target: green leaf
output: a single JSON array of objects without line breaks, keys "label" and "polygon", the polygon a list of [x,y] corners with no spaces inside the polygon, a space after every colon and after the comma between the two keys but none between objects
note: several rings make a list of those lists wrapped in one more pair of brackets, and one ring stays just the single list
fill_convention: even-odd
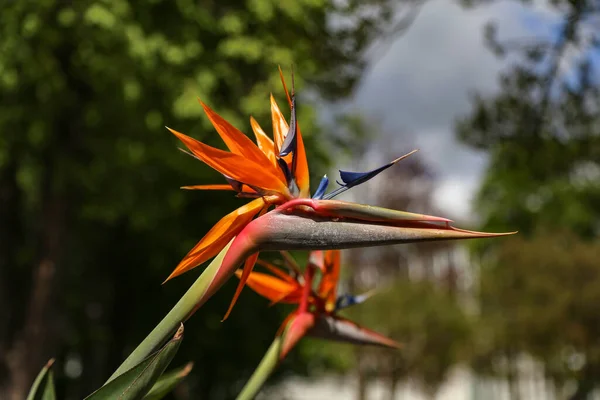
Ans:
[{"label": "green leaf", "polygon": [[214,259],[172,309],[152,331],[138,346],[112,375],[106,383],[110,382],[138,363],[158,348],[177,327],[181,322],[187,320],[194,312],[198,307],[198,299],[203,296],[221,265],[226,254],[231,244],[231,241]]},{"label": "green leaf", "polygon": [[193,363],[189,362],[184,366],[178,369],[172,371],[161,376],[159,380],[155,383],[151,390],[144,396],[143,400],[160,400],[175,388],[189,373],[193,367]]},{"label": "green leaf", "polygon": [[178,330],[170,341],[158,351],[147,358],[129,370],[114,379],[90,395],[85,399],[94,400],[113,399],[126,400],[143,399],[163,373],[175,355],[180,345],[183,335],[184,328],[182,322]]},{"label": "green leaf", "polygon": [[54,384],[53,375],[51,368],[55,360],[51,358],[47,363],[42,369],[36,378],[33,384],[27,397],[27,400],[55,400],[56,398],[55,388]]}]

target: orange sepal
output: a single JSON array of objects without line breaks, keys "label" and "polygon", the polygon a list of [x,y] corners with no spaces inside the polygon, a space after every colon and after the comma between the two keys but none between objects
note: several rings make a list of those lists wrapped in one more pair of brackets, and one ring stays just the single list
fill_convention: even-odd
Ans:
[{"label": "orange sepal", "polygon": [[[300,191],[300,197],[310,197],[310,182],[309,171],[305,147],[303,141],[299,124],[296,122],[296,154],[294,154],[296,161],[296,169],[294,177]],[[281,67],[279,67],[279,72],[281,81],[290,107],[290,109],[293,105],[292,99],[286,85]],[[274,100],[271,95],[271,99],[272,109]],[[276,125],[274,121],[272,125]]]},{"label": "orange sepal", "polygon": [[[247,278],[246,284],[254,291],[261,296],[264,297],[273,302],[279,302],[295,291],[300,290],[297,298],[293,296],[292,303],[298,302],[301,296],[301,287],[296,283],[289,282],[270,275],[258,272],[251,272]],[[243,271],[236,271],[236,276],[242,280],[243,275]]]},{"label": "orange sepal", "polygon": [[310,197],[310,182],[309,171],[306,153],[299,125],[298,123],[296,132],[297,138],[297,147],[295,156],[296,158],[296,164],[295,179],[299,189],[300,189],[300,197]]},{"label": "orange sepal", "polygon": [[224,217],[212,227],[209,231],[188,253],[165,281],[165,282],[205,262],[212,257],[218,254],[227,243],[243,229],[261,209],[265,207],[264,199],[260,198],[254,200],[235,210]]},{"label": "orange sepal", "polygon": [[288,324],[287,328],[283,334],[283,341],[279,359],[283,360],[289,352],[306,334],[315,324],[315,315],[308,312],[299,312],[293,316]]},{"label": "orange sepal", "polygon": [[204,103],[199,101],[203,108],[209,119],[231,152],[245,157],[271,170],[273,174],[277,175],[282,182],[285,182],[285,178],[281,170],[273,163],[268,163],[269,159],[264,152],[260,150],[254,142],[244,134],[232,125]]},{"label": "orange sepal", "polygon": [[340,268],[340,256],[341,252],[338,250],[327,250],[324,255],[324,271],[321,280],[319,284],[318,293],[319,296],[324,299],[326,304],[335,304],[337,293],[337,285],[339,280]]},{"label": "orange sepal", "polygon": [[238,154],[227,152],[204,144],[184,134],[169,128],[168,129],[184,143],[193,154],[201,160],[222,174],[226,175],[240,182],[261,188],[262,189],[279,193],[287,197],[290,196],[286,183],[280,180],[278,176],[274,175],[271,169],[257,163]]},{"label": "orange sepal", "polygon": [[283,72],[280,66],[278,66],[278,67],[280,78],[281,81],[286,95],[288,103],[290,107],[291,108],[293,104],[292,101],[291,97],[287,88],[287,87],[284,76],[283,77]]},{"label": "orange sepal", "polygon": [[298,282],[293,277],[289,275],[273,264],[270,263],[260,259],[256,262],[267,269],[275,275],[284,280],[288,282]]},{"label": "orange sepal", "polygon": [[[277,155],[279,154],[282,145],[289,130],[289,126],[283,114],[279,108],[272,93],[270,97],[271,111],[272,123],[274,143],[274,150]],[[291,154],[283,158],[288,160],[288,157],[291,161]]]},{"label": "orange sepal", "polygon": [[[210,184],[206,185],[199,185],[183,186],[179,189],[192,190],[223,190],[232,191],[234,190],[232,186],[228,184]],[[257,194],[254,190],[250,188],[245,185],[242,185],[242,193],[248,193]]]},{"label": "orange sepal", "polygon": [[264,153],[271,162],[272,165],[277,165],[276,156],[274,150],[274,142],[268,136],[252,116],[250,119],[251,126],[256,138],[258,148]]},{"label": "orange sepal", "polygon": [[281,294],[278,298],[273,299],[269,304],[270,307],[274,305],[279,303],[283,303],[296,304],[300,302],[302,294],[303,289],[300,287],[286,293]]},{"label": "orange sepal", "polygon": [[190,190],[227,190],[231,191],[234,190],[231,185],[225,184],[210,184],[208,185],[198,185],[184,186],[180,187],[181,189]]},{"label": "orange sepal", "polygon": [[226,313],[221,322],[225,321],[228,317],[232,310],[241,292],[244,287],[247,280],[250,275],[258,257],[259,253],[258,252],[249,256],[246,260],[244,264],[243,271],[240,277],[239,276],[240,281],[236,289],[234,296]]}]

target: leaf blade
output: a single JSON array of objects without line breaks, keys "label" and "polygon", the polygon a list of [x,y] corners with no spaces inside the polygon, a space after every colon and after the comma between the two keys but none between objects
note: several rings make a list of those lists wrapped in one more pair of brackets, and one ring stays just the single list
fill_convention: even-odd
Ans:
[{"label": "leaf blade", "polygon": [[193,367],[193,362],[189,362],[184,366],[162,375],[147,394],[144,396],[143,400],[160,400],[169,393],[189,374]]},{"label": "leaf blade", "polygon": [[142,399],[148,393],[167,367],[177,352],[183,337],[183,323],[179,328],[175,334],[169,342],[159,350],[129,370],[118,376],[87,397],[86,400],[103,400],[107,399],[132,400]]}]

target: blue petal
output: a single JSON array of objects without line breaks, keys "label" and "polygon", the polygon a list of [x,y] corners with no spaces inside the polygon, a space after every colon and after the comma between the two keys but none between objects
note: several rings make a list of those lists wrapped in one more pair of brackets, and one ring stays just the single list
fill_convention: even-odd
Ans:
[{"label": "blue petal", "polygon": [[372,291],[359,295],[354,296],[349,294],[340,295],[336,300],[336,308],[335,306],[336,311],[358,304],[362,303],[372,296],[375,293]]},{"label": "blue petal", "polygon": [[290,170],[287,163],[284,159],[281,158],[277,158],[277,162],[285,177],[288,185],[288,187],[293,178]]},{"label": "blue petal", "polygon": [[357,185],[364,183],[395,164],[399,161],[407,157],[418,150],[413,150],[413,151],[394,160],[393,161],[378,168],[367,172],[355,172],[339,170],[340,176],[342,182],[336,181],[341,187],[331,192],[324,196],[324,199],[330,199]]},{"label": "blue petal", "polygon": [[353,296],[348,294],[337,296],[335,308],[336,310],[340,310],[356,304],[355,300]]},{"label": "blue petal", "polygon": [[279,157],[284,157],[293,152],[295,158],[295,154],[297,145],[297,137],[296,133],[297,129],[296,116],[296,103],[295,96],[292,96],[292,105],[291,114],[288,133],[287,134],[280,150]]},{"label": "blue petal", "polygon": [[329,183],[329,178],[328,180],[327,175],[324,175],[321,180],[317,189],[312,198],[315,199],[322,199],[324,195]]},{"label": "blue petal", "polygon": [[383,166],[373,170],[366,172],[355,172],[345,171],[339,170],[340,177],[344,185],[350,188],[351,187],[364,183],[395,164],[396,160]]}]

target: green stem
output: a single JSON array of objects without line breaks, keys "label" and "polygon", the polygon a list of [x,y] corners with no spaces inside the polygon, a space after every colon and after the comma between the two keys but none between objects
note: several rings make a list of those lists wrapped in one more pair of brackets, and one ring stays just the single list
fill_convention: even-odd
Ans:
[{"label": "green stem", "polygon": [[111,376],[106,383],[111,381],[126,371],[132,368],[138,364],[162,345],[167,340],[172,336],[182,322],[186,321],[202,304],[197,302],[202,298],[220,266],[231,244],[231,241],[213,260],[184,295],[164,318],[138,346],[119,367]]},{"label": "green stem", "polygon": [[281,336],[277,336],[265,354],[259,365],[236,399],[239,400],[251,400],[255,398],[266,381],[278,365],[281,346],[283,341]]}]

